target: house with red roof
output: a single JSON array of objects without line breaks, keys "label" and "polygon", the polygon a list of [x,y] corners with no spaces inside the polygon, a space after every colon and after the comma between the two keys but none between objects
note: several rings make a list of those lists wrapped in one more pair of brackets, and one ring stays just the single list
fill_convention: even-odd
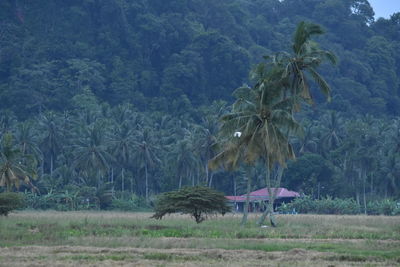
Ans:
[{"label": "house with red roof", "polygon": [[[250,193],[249,198],[249,211],[253,212],[262,211],[265,209],[266,205],[265,205],[269,200],[269,194],[267,188],[264,188]],[[284,203],[290,203],[294,198],[301,197],[299,193],[289,190],[285,188],[270,188],[276,192],[276,196],[274,204],[274,208]],[[225,196],[234,206],[236,211],[242,212],[244,208],[244,205],[246,201],[247,194],[237,196]]]}]

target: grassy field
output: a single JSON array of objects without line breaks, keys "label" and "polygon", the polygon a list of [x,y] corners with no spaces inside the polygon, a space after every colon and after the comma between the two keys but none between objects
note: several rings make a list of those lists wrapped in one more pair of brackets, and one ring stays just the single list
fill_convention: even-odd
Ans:
[{"label": "grassy field", "polygon": [[278,216],[279,227],[275,228],[255,226],[256,215],[251,215],[247,227],[239,227],[241,214],[230,214],[223,217],[212,217],[200,224],[196,224],[189,216],[177,215],[169,216],[160,221],[150,219],[151,213],[95,212],[51,212],[24,211],[10,214],[9,217],[0,217],[0,266],[70,266],[81,265],[104,266],[114,265],[121,266],[207,266],[211,265],[222,266],[388,266],[400,266],[400,217],[370,216],[291,215]]}]

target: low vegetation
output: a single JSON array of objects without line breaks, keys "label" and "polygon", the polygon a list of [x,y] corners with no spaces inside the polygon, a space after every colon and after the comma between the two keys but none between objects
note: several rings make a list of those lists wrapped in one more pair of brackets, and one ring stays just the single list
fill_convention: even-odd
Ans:
[{"label": "low vegetation", "polygon": [[24,197],[22,194],[10,192],[6,192],[8,193],[0,193],[0,215],[2,215],[7,216],[9,212],[13,211],[14,210],[22,208],[25,206]]},{"label": "low vegetation", "polygon": [[290,203],[282,205],[278,210],[282,213],[292,213],[325,214],[339,214],[346,215],[344,214],[352,215],[364,213],[370,215],[400,215],[400,202],[387,199],[371,201],[367,202],[364,207],[358,203],[353,199],[343,199],[327,197],[320,199],[313,199],[307,196],[305,197],[296,199]]}]

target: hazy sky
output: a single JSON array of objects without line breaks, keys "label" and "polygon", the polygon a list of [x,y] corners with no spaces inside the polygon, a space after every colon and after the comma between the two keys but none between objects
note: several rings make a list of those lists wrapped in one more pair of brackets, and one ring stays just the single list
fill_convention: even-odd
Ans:
[{"label": "hazy sky", "polygon": [[369,0],[369,1],[375,12],[375,17],[376,19],[380,17],[389,18],[392,14],[396,12],[400,12],[400,0]]}]

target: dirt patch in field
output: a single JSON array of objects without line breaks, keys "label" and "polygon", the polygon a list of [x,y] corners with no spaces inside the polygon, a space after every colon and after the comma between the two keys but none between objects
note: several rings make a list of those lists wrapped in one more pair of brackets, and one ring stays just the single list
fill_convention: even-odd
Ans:
[{"label": "dirt patch in field", "polygon": [[0,266],[74,266],[78,265],[89,266],[155,266],[160,265],[175,266],[275,266],[278,264],[285,266],[326,266],[331,265],[338,266],[357,265],[362,265],[362,263],[352,262],[351,259],[337,259],[330,253],[310,251],[301,249],[294,249],[283,252],[269,252],[246,250],[202,249],[164,249],[142,248],[104,248],[81,246],[57,246],[53,247],[43,246],[28,246],[26,247],[18,247],[0,248]]}]

